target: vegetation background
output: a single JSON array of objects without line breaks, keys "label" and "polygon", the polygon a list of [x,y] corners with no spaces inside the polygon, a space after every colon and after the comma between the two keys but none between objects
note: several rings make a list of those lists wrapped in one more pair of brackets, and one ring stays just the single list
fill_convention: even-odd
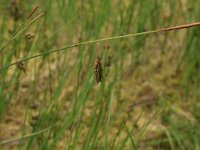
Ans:
[{"label": "vegetation background", "polygon": [[[168,32],[137,36],[81,45],[66,49],[59,50],[60,48],[80,42],[132,33],[138,33],[151,30],[199,21],[200,0],[194,0],[98,0],[89,0],[85,1],[79,0],[0,0],[0,149],[4,150],[29,149],[48,150],[59,149],[83,149],[87,150],[102,149],[134,149],[149,150],[153,149],[196,150],[200,149],[200,55],[199,51],[200,43],[200,31],[199,27]],[[94,79],[94,65],[98,55],[101,59],[103,70],[103,80],[98,85]],[[56,53],[44,53],[50,50],[56,50]],[[40,57],[28,59],[40,53]],[[17,65],[8,66],[12,63],[18,61]],[[24,58],[27,61],[19,61]]]}]

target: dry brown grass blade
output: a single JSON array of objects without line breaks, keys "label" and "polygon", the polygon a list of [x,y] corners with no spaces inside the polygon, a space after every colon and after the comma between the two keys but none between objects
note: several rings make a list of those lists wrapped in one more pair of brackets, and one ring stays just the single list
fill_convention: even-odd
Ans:
[{"label": "dry brown grass blade", "polygon": [[[138,33],[134,33],[118,36],[104,38],[100,39],[85,41],[86,42],[81,42],[79,43],[66,46],[65,47],[52,50],[47,51],[33,56],[31,56],[27,58],[22,59],[22,61],[27,61],[31,59],[33,59],[44,56],[44,55],[52,53],[69,49],[75,47],[79,46],[92,44],[105,41],[110,41],[112,40],[126,38],[138,36],[158,33],[164,31],[170,31],[182,29],[198,26],[200,26],[200,22],[194,22],[196,23],[187,24],[176,26],[166,28],[162,28],[155,30],[147,31]],[[39,18],[45,14],[46,13],[41,13],[26,26],[24,27],[26,28],[34,22]],[[13,62],[13,63],[6,65],[0,68],[0,70],[11,67],[12,66],[17,64],[19,62]],[[16,38],[15,36],[12,40]],[[22,32],[21,30],[18,34],[21,32]]]},{"label": "dry brown grass blade", "polygon": [[194,23],[186,24],[172,27],[162,28],[157,30],[158,32],[161,31],[167,31],[176,30],[188,28],[198,26],[200,26],[200,22],[196,22]]},{"label": "dry brown grass blade", "polygon": [[29,20],[27,19],[31,18],[32,15],[38,10],[39,6],[39,4],[34,7],[33,8],[29,14],[28,15],[26,19]]}]

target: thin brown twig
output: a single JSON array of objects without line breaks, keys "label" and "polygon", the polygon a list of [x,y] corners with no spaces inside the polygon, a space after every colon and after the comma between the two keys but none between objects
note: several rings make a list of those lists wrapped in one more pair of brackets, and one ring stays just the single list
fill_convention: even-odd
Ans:
[{"label": "thin brown twig", "polygon": [[[158,29],[156,30],[147,31],[138,33],[134,33],[118,36],[110,37],[99,39],[86,41],[70,45],[66,46],[65,47],[51,50],[26,58],[25,58],[20,61],[28,61],[28,60],[44,56],[44,55],[56,52],[65,50],[79,46],[92,44],[105,41],[109,41],[119,39],[133,37],[144,35],[146,35],[158,33],[164,31],[169,31],[182,29],[187,28],[198,26],[200,26],[200,22],[194,22],[196,23],[187,24],[171,27]],[[43,13],[42,13],[39,15],[28,24],[23,30],[24,30],[35,21],[39,18],[45,14]],[[10,67],[17,64],[17,62],[13,62],[13,63],[6,65],[0,68],[0,70]],[[4,49],[5,45],[1,50],[0,48],[0,53]],[[10,41],[9,42],[10,42],[16,38],[16,36]],[[7,43],[7,44],[8,45],[10,43]],[[21,30],[20,32],[22,32]]]},{"label": "thin brown twig", "polygon": [[200,22],[196,22],[194,23],[186,24],[172,27],[162,28],[157,30],[158,32],[163,31],[168,31],[182,29],[193,27],[198,26],[200,26]]},{"label": "thin brown twig", "polygon": [[39,4],[35,6],[28,15],[26,19],[28,20],[38,9],[39,8]]}]

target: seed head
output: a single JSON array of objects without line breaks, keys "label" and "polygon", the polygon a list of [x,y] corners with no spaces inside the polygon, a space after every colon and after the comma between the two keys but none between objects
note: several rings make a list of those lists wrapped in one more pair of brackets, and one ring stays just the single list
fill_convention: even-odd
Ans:
[{"label": "seed head", "polygon": [[24,35],[25,39],[26,39],[30,41],[35,37],[35,34],[29,33],[27,33]]},{"label": "seed head", "polygon": [[94,67],[94,78],[97,84],[102,81],[102,75],[103,71],[102,67],[101,58],[99,57],[97,57]]},{"label": "seed head", "polygon": [[17,65],[19,69],[25,73],[26,73],[26,71],[24,63],[22,61],[18,61]]}]

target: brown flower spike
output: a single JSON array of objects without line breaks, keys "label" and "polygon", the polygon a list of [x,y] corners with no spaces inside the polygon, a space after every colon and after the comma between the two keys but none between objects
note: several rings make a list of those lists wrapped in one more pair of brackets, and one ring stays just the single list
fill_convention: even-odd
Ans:
[{"label": "brown flower spike", "polygon": [[94,77],[97,84],[102,81],[102,75],[103,71],[101,62],[101,58],[98,56],[95,63],[94,68]]},{"label": "brown flower spike", "polygon": [[18,68],[26,74],[26,71],[25,66],[23,62],[19,60],[17,64]]}]

